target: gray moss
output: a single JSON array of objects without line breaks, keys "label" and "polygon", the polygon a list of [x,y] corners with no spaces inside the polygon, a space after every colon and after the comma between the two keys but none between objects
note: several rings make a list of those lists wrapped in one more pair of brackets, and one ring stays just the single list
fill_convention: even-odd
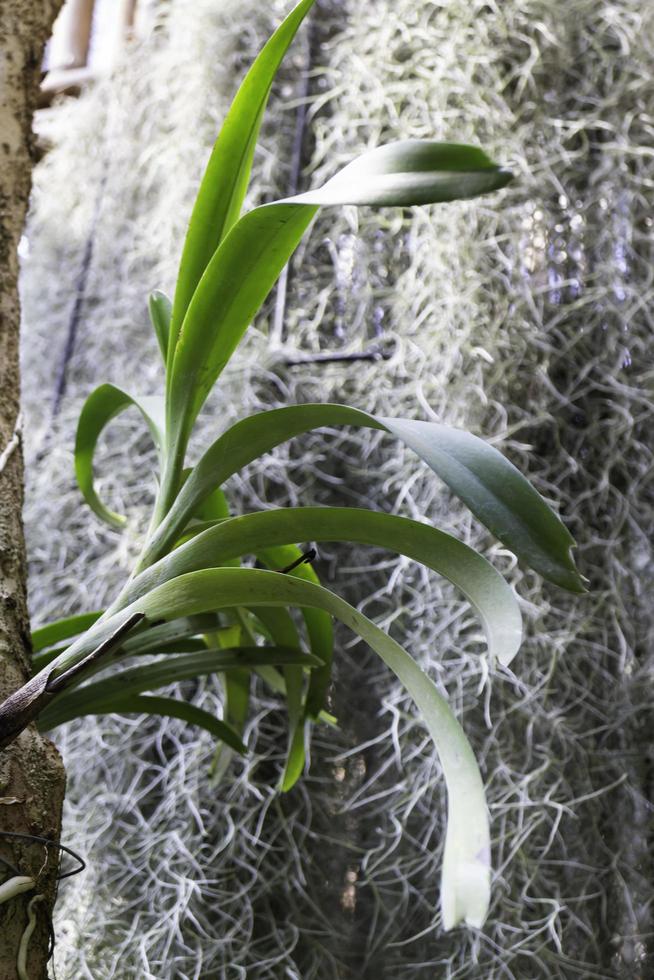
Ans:
[{"label": "gray moss", "polygon": [[[579,542],[579,563],[592,584],[588,597],[567,598],[524,571],[402,450],[378,434],[349,432],[302,438],[231,481],[237,510],[273,503],[358,503],[431,520],[481,548],[515,582],[530,632],[512,673],[489,674],[469,608],[432,575],[376,550],[325,548],[319,568],[329,583],[400,639],[431,672],[462,718],[487,779],[493,829],[494,903],[484,932],[442,935],[437,918],[437,887],[445,804],[438,762],[406,696],[365,650],[340,633],[333,704],[343,727],[314,733],[311,775],[282,799],[272,792],[284,745],[284,718],[273,699],[260,690],[248,739],[253,751],[215,792],[206,777],[212,745],[174,721],[88,718],[57,733],[70,772],[65,839],[91,858],[88,872],[61,891],[57,964],[59,977],[393,978],[646,977],[650,966],[646,821],[651,762],[647,722],[651,700],[652,424],[650,346],[652,131],[652,11],[630,0],[576,3],[379,0],[322,8],[315,20],[305,183],[322,180],[360,148],[403,135],[478,141],[516,170],[516,185],[493,199],[409,212],[324,212],[291,266],[285,336],[269,336],[273,304],[255,326],[204,418],[198,446],[227,419],[273,405],[323,399],[468,427],[502,447],[561,512]],[[177,0],[162,7],[162,27],[127,59],[116,78],[59,110],[57,146],[40,166],[25,266],[25,405],[31,462],[28,511],[33,611],[38,619],[95,607],[110,596],[129,562],[147,514],[152,458],[146,437],[130,417],[117,421],[102,453],[100,490],[132,519],[123,536],[102,528],[83,508],[72,481],[72,435],[81,400],[93,384],[109,378],[150,393],[160,381],[155,344],[146,322],[144,295],[153,286],[170,289],[194,186],[237,77],[282,9]],[[285,192],[294,125],[293,100],[309,43],[305,34],[275,97],[256,166],[255,197]],[[60,415],[51,423],[48,401],[72,303],[71,294],[98,198],[99,208],[81,330]],[[287,365],[300,354],[359,351],[381,343],[389,359],[343,365]],[[197,702],[219,711],[220,691],[208,680],[184,689]]]}]

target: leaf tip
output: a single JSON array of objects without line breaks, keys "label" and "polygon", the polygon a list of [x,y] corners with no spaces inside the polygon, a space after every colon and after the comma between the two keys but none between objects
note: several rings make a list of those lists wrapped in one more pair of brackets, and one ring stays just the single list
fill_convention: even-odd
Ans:
[{"label": "leaf tip", "polygon": [[506,186],[510,183],[515,180],[515,174],[507,167],[503,165],[499,165],[497,168],[498,190]]}]

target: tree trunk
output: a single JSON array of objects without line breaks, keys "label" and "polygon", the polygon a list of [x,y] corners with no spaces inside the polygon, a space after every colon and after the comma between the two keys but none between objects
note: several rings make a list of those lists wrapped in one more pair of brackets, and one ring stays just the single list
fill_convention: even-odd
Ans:
[{"label": "tree trunk", "polygon": [[[31,121],[38,90],[42,51],[61,0],[0,0],[0,701],[26,681],[30,674],[29,627],[26,604],[25,561],[21,514],[23,494],[23,469],[19,420],[19,318],[17,249],[28,203],[32,157]],[[0,757],[0,979],[5,980],[41,980],[46,977],[59,852],[56,848],[6,834],[35,835],[57,843],[59,835],[66,774],[56,747],[39,735],[32,723]],[[20,875],[33,879],[32,887],[4,901],[9,881]],[[30,937],[29,923],[36,923]]]}]

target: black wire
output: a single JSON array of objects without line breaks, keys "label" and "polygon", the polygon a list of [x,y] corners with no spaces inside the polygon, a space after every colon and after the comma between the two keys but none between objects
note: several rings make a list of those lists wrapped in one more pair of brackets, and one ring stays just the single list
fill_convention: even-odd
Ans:
[{"label": "black wire", "polygon": [[[52,847],[64,852],[78,862],[79,866],[74,869],[58,875],[55,880],[58,882],[64,879],[75,875],[85,870],[86,866],[85,860],[77,853],[67,846],[47,838],[35,835],[0,830],[0,837],[31,841],[32,842],[41,843],[48,847]],[[2,862],[18,875],[20,875],[19,871],[5,859],[0,857]]]}]

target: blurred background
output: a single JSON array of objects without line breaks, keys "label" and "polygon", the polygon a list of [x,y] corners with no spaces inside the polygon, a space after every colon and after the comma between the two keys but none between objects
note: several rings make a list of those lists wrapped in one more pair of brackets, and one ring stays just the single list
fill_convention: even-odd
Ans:
[{"label": "blurred background", "polygon": [[[376,549],[323,547],[316,568],[328,583],[404,643],[449,697],[480,759],[491,807],[494,879],[492,909],[484,930],[441,931],[438,912],[438,878],[446,803],[438,760],[412,706],[392,676],[344,631],[339,634],[332,704],[340,729],[315,729],[309,773],[288,796],[273,791],[285,749],[285,719],[278,703],[260,689],[247,736],[251,757],[236,761],[217,789],[208,782],[211,738],[174,720],[91,716],[55,731],[69,771],[63,841],[88,858],[86,873],[61,884],[55,963],[57,978],[219,978],[234,980],[640,978],[654,976],[652,893],[653,370],[654,5],[637,0],[319,0],[291,50],[273,93],[256,158],[249,206],[319,184],[358,152],[386,140],[415,137],[479,143],[517,176],[505,192],[471,202],[413,210],[323,209],[202,416],[195,454],[232,419],[269,407],[322,400],[467,427],[505,451],[558,511],[578,541],[577,562],[590,581],[589,595],[569,597],[521,570],[409,453],[377,432],[333,431],[301,437],[229,483],[234,512],[270,505],[356,503],[429,521],[476,545],[509,576],[521,599],[529,634],[512,672],[488,670],[478,630],[464,600],[430,573]],[[74,483],[72,455],[76,419],[85,395],[105,379],[150,395],[163,383],[156,343],[147,319],[146,296],[154,287],[172,293],[186,222],[204,164],[239,80],[291,3],[216,0],[67,0],[46,55],[31,217],[22,242],[23,381],[28,487],[26,518],[33,622],[100,607],[114,593],[133,557],[151,505],[153,451],[137,417],[123,416],[113,424],[98,455],[100,495],[131,518],[123,534],[105,527],[84,506]],[[184,685],[184,696],[218,712],[221,688],[212,679]]]}]

